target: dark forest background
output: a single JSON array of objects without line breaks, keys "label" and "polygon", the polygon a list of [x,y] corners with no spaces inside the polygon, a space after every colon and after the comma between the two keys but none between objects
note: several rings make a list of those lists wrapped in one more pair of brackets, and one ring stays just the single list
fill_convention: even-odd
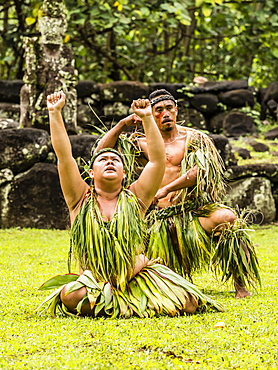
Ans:
[{"label": "dark forest background", "polygon": [[[158,82],[182,83],[190,84],[194,77],[201,75],[210,80],[244,79],[252,86],[265,87],[278,79],[277,59],[278,55],[278,27],[277,0],[248,1],[236,0],[227,1],[219,0],[112,0],[97,0],[67,0],[65,2],[68,12],[68,28],[63,41],[72,45],[80,80],[92,80],[99,83],[121,80],[133,80],[147,83]],[[38,22],[42,1],[26,0],[1,0],[0,5],[0,79],[22,79],[24,72],[23,36],[38,35]]]}]

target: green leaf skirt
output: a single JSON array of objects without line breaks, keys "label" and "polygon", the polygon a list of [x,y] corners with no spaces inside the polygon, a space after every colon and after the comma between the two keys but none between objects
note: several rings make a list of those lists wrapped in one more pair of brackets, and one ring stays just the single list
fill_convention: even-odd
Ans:
[{"label": "green leaf skirt", "polygon": [[[187,305],[189,300],[194,302],[197,307],[197,312],[203,312],[210,308],[222,312],[224,311],[223,306],[206,295],[194,285],[164,265],[155,263],[144,268],[128,282],[124,291],[113,286],[108,282],[97,282],[90,270],[86,270],[82,275],[72,274],[59,275],[54,277],[43,284],[40,288],[42,290],[55,289],[55,291],[44,300],[34,311],[42,313],[48,310],[54,317],[59,312],[65,315],[82,316],[82,306],[89,303],[91,308],[91,312],[90,316],[95,317],[124,318],[128,318],[134,316],[143,318],[157,316],[177,316],[185,314]],[[76,312],[70,312],[62,302],[60,296],[61,291],[68,283],[72,283],[67,294],[86,286],[86,294],[76,307]]]},{"label": "green leaf skirt", "polygon": [[244,218],[238,216],[233,225],[226,223],[221,229],[217,229],[210,237],[205,231],[200,224],[199,217],[207,217],[217,209],[226,208],[230,209],[236,214],[235,210],[219,203],[208,204],[196,210],[192,210],[192,202],[186,202],[186,203],[153,212],[149,217],[149,230],[150,236],[146,254],[149,259],[154,259],[160,256],[161,262],[182,276],[191,280],[193,274],[209,266],[214,272],[216,276],[221,276],[221,280],[225,282],[231,277],[235,280],[240,279],[243,284],[254,287],[258,284],[261,285],[258,259],[256,253],[255,247],[249,235],[250,230]]}]

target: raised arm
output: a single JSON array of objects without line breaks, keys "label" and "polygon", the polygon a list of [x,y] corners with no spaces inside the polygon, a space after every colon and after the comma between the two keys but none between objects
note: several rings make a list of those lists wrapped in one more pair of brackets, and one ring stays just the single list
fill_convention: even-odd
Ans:
[{"label": "raised arm", "polygon": [[147,210],[160,186],[164,174],[166,157],[164,143],[162,137],[153,117],[150,102],[146,99],[139,99],[132,102],[132,108],[135,114],[142,119],[146,140],[148,152],[148,157],[149,161],[142,172],[137,181],[132,184],[130,188],[143,203],[145,207],[143,211]]},{"label": "raised arm", "polygon": [[72,156],[72,150],[69,138],[65,128],[61,112],[65,104],[65,94],[61,91],[52,94],[47,97],[47,106],[49,113],[50,127],[51,141],[58,160],[58,169],[60,181],[65,200],[70,210],[74,209],[88,188],[88,186],[81,176],[76,162]]},{"label": "raised arm", "polygon": [[122,132],[124,131],[125,127],[129,126],[142,125],[142,120],[134,113],[119,121],[112,129],[107,132],[99,142],[95,150],[95,153],[104,148],[114,148],[119,137]]}]

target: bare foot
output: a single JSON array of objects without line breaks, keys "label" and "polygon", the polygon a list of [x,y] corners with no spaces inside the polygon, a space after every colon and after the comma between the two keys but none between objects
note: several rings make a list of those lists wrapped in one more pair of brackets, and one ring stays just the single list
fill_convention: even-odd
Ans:
[{"label": "bare foot", "polygon": [[251,296],[251,293],[244,288],[243,289],[237,290],[235,296],[236,299],[243,298],[247,298],[245,297]]},{"label": "bare foot", "polygon": [[195,313],[197,308],[198,308],[198,302],[194,296],[193,295],[189,295],[189,298],[186,299],[186,307],[185,312],[188,314],[193,314]]},{"label": "bare foot", "polygon": [[236,299],[245,298],[252,295],[251,294],[248,290],[247,290],[245,286],[241,280],[238,280],[238,281],[234,283],[235,289],[235,297]]}]

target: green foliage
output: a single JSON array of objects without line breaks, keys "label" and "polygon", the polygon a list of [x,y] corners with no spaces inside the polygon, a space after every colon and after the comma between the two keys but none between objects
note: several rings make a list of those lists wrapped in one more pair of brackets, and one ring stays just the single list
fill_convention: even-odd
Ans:
[{"label": "green foliage", "polygon": [[182,93],[183,93],[183,94],[185,97],[190,98],[194,97],[194,94],[190,92],[190,86],[185,86],[177,90],[177,92]]},{"label": "green foliage", "polygon": [[[99,370],[116,369],[127,370],[142,369],[146,370],[185,369],[226,369],[263,370],[276,369],[277,361],[277,330],[278,310],[277,278],[278,254],[277,244],[278,232],[277,225],[259,226],[251,235],[256,244],[261,267],[262,289],[253,292],[253,297],[236,301],[229,285],[220,285],[210,274],[205,273],[194,278],[195,283],[225,306],[226,311],[222,313],[211,312],[197,315],[171,318],[170,317],[141,319],[137,318],[117,320],[97,319],[98,320],[58,317],[53,319],[48,313],[40,316],[29,314],[44,299],[47,292],[38,290],[39,286],[50,277],[67,271],[67,255],[69,240],[69,231],[24,229],[14,229],[0,230],[1,293],[1,342],[0,369],[54,369]],[[221,328],[214,327],[217,322],[224,322],[225,326]]]},{"label": "green foliage", "polygon": [[[90,79],[100,83],[117,80],[138,80],[142,82],[183,82],[190,83],[196,75],[204,75],[210,80],[235,79],[246,79],[253,85],[260,87],[278,79],[278,71],[276,67],[278,55],[278,19],[275,0],[267,0],[263,2],[239,0],[235,1],[209,0],[155,0],[147,2],[140,0],[97,1],[93,0],[66,0],[69,22],[64,41],[72,44],[80,79]],[[22,41],[23,36],[38,34],[37,21],[42,1],[28,0],[23,2],[7,0],[0,7],[3,15],[0,20],[0,79],[22,78],[24,63]]]},{"label": "green foliage", "polygon": [[252,109],[251,107],[247,106],[242,108],[238,110],[253,118],[254,122],[257,127],[261,126],[262,122],[260,118],[260,109]]}]

